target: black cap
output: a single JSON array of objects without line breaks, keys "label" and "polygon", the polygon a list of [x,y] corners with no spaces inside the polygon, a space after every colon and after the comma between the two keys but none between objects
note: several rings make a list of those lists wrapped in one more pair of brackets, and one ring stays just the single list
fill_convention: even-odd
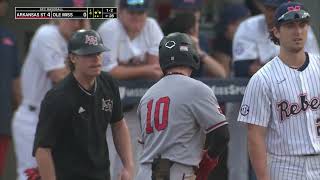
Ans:
[{"label": "black cap", "polygon": [[148,8],[148,1],[151,1],[149,0],[120,0],[120,8],[124,8],[129,10],[130,11],[143,12],[147,10]]},{"label": "black cap", "polygon": [[276,8],[280,6],[282,3],[288,2],[288,0],[263,0],[263,4],[267,6],[271,6]]},{"label": "black cap", "polygon": [[288,22],[305,20],[309,20],[311,16],[304,7],[303,4],[296,2],[288,2],[281,4],[277,9],[275,13],[274,20],[275,25],[277,25]]},{"label": "black cap", "polygon": [[162,39],[159,46],[159,58],[161,69],[164,71],[169,68],[177,66],[184,66],[189,67],[195,70],[199,69],[200,63],[199,57],[193,42],[191,38],[187,34],[183,33],[175,32],[177,33],[172,33]]},{"label": "black cap", "polygon": [[82,29],[77,31],[72,35],[68,45],[68,49],[69,53],[73,53],[79,55],[85,55],[99,53],[106,51],[107,49],[103,44],[102,40],[100,36],[96,31],[92,30],[86,30]]}]

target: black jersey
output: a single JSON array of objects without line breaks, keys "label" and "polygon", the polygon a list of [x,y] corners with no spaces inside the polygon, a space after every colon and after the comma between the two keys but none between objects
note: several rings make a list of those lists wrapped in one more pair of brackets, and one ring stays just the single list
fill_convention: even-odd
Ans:
[{"label": "black jersey", "polygon": [[72,74],[69,75],[53,89],[48,92],[42,102],[36,134],[33,155],[37,147],[51,148],[53,159],[56,172],[57,180],[104,180],[109,179],[109,156],[106,138],[106,132],[108,124],[122,120],[123,115],[118,88],[112,78],[107,74],[102,72],[96,79],[92,94],[85,90],[76,80]]}]

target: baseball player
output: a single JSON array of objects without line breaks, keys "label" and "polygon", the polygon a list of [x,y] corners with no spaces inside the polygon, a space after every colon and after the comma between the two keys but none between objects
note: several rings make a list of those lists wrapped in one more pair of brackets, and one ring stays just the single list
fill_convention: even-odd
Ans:
[{"label": "baseball player", "polygon": [[[257,15],[249,18],[241,23],[237,29],[234,37],[233,44],[233,55],[234,67],[235,75],[239,77],[252,76],[262,65],[266,63],[278,54],[279,54],[279,46],[272,43],[269,38],[269,30],[273,27],[273,22],[272,22],[275,10],[280,4],[289,1],[287,0],[263,0],[263,14]],[[319,49],[317,41],[311,27],[310,26],[305,47],[305,49],[307,52],[319,54]]]},{"label": "baseball player", "polygon": [[[140,158],[140,166],[136,180],[167,179],[175,180],[182,179],[191,179],[194,173],[194,167],[200,166],[197,172],[197,180],[203,180],[207,179],[209,172],[214,169],[219,160],[219,155],[225,150],[229,138],[226,118],[221,112],[216,98],[212,90],[200,81],[190,78],[191,72],[199,67],[199,58],[191,39],[187,34],[181,33],[173,33],[163,38],[160,43],[159,50],[160,65],[165,76],[148,90],[142,98],[138,107],[138,114],[140,121],[141,133],[141,142],[143,149]],[[208,149],[202,154],[204,138],[205,133],[209,143]]]},{"label": "baseball player", "polygon": [[38,119],[40,104],[46,92],[55,84],[64,78],[68,72],[67,68],[65,66],[65,61],[68,53],[67,44],[68,40],[74,32],[82,27],[83,20],[70,20],[67,19],[63,20],[59,20],[54,24],[45,24],[39,27],[32,39],[27,57],[22,68],[21,80],[22,84],[22,95],[23,97],[22,102],[15,114],[12,125],[12,132],[15,151],[17,162],[17,168],[18,180],[25,180],[26,178],[24,171],[37,166],[35,160],[32,156],[32,148],[36,126]]},{"label": "baseball player", "polygon": [[[101,24],[98,30],[106,46],[106,47],[111,50],[104,53],[104,65],[103,69],[111,74],[114,78],[123,80],[142,79],[151,79],[158,80],[163,75],[159,64],[158,50],[159,44],[163,36],[163,34],[156,20],[148,16],[147,10],[148,10],[150,0],[119,0],[119,18],[108,20]],[[124,106],[124,115],[130,129],[130,132],[132,139],[135,163],[138,164],[139,145],[138,147],[137,137],[140,133],[139,132],[138,118],[136,114],[137,110],[137,104],[133,104],[128,106]],[[111,173],[112,180],[116,180],[121,169],[121,162],[113,145],[111,135],[110,135],[108,140],[110,149]]]},{"label": "baseball player", "polygon": [[120,97],[118,88],[111,76],[106,73],[101,73],[102,63],[102,54],[106,49],[103,44],[102,40],[98,33],[92,30],[79,30],[70,39],[68,48],[69,52],[68,64],[71,70],[70,74],[54,88],[48,92],[42,102],[36,134],[34,146],[34,155],[36,156],[41,177],[46,180],[52,179],[63,180],[110,180],[108,147],[106,140],[106,132],[109,122],[113,131],[114,141],[124,167],[121,172],[121,180],[133,180],[133,164],[131,143],[128,128],[123,117]]},{"label": "baseball player", "polygon": [[247,123],[248,131],[248,149],[250,158],[254,169],[259,180],[318,180],[320,176],[320,99],[320,56],[305,52],[305,44],[307,40],[309,28],[310,15],[301,3],[293,2],[288,2],[282,4],[275,12],[274,20],[275,26],[272,30],[271,34],[271,38],[274,43],[280,46],[280,54],[265,65],[251,78],[246,90],[239,114],[238,121]]}]

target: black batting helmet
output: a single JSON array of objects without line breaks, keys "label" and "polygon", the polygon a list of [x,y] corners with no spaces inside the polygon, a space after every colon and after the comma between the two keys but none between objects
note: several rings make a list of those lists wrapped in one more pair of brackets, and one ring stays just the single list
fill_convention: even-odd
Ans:
[{"label": "black batting helmet", "polygon": [[197,52],[196,51],[194,44],[192,40],[187,34],[183,33],[175,32],[177,33],[172,33],[167,36],[166,36],[161,40],[159,48],[159,54],[160,64],[162,71],[164,71],[169,68],[177,66],[186,66],[191,68],[195,70],[199,69],[200,64],[200,60]]},{"label": "black batting helmet", "polygon": [[98,53],[106,51],[107,49],[103,44],[102,40],[100,36],[96,31],[92,30],[87,30],[81,29],[83,30],[79,30],[74,33],[71,38],[68,45],[68,49],[69,53],[73,53],[79,55],[85,55]]}]

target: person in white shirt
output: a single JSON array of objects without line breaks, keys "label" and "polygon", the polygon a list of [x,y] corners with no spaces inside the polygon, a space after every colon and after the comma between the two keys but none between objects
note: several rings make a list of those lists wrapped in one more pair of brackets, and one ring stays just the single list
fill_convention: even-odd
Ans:
[{"label": "person in white shirt", "polygon": [[[280,47],[272,43],[269,38],[269,31],[273,26],[273,22],[272,22],[275,10],[282,3],[287,2],[287,0],[264,0],[263,3],[264,7],[263,14],[257,15],[247,19],[240,24],[235,34],[233,42],[233,54],[234,70],[235,76],[240,77],[245,77],[252,76],[255,72],[279,53]],[[319,47],[315,36],[311,27],[309,27],[307,41],[305,46],[305,50],[310,53],[319,54]]]},{"label": "person in white shirt", "polygon": [[[148,16],[146,10],[147,10],[149,1],[145,0],[120,0],[119,7],[119,15],[118,19],[111,19],[101,24],[98,30],[106,47],[111,50],[104,53],[104,65],[103,70],[109,72],[114,78],[122,80],[143,79],[152,79],[156,80],[160,79],[163,75],[159,64],[158,49],[163,34],[156,20]],[[137,140],[139,134],[139,129],[138,118],[136,114],[137,105],[133,105],[130,109],[125,112],[125,118],[129,127],[132,139],[135,162],[137,164],[137,155],[139,146]],[[110,148],[113,146],[112,140],[112,136],[108,134],[108,142],[110,149],[111,173],[111,180],[117,179],[117,176],[121,169],[121,162],[114,148]]]}]

